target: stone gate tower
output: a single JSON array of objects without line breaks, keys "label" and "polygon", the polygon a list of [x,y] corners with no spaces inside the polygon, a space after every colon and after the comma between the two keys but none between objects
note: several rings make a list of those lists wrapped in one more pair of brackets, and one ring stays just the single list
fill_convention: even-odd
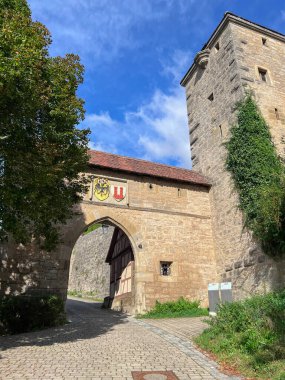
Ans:
[{"label": "stone gate tower", "polygon": [[187,107],[191,150],[192,154],[193,169],[208,177],[213,186],[211,192],[212,218],[217,264],[220,280],[233,282],[234,293],[236,298],[246,297],[253,292],[261,292],[285,286],[285,261],[276,262],[264,254],[249,232],[244,230],[242,215],[238,208],[238,196],[233,187],[233,182],[230,175],[225,169],[226,150],[223,144],[229,137],[230,127],[236,120],[236,103],[244,97],[246,89],[251,90],[260,109],[269,126],[279,155],[284,157],[285,125],[285,35],[256,24],[230,13],[226,13],[224,17],[200,52],[196,56],[192,65],[180,83],[186,88]]}]

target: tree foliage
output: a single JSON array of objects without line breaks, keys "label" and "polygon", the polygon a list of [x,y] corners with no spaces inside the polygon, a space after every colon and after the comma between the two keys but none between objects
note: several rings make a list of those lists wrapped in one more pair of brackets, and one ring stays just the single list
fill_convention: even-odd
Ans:
[{"label": "tree foliage", "polygon": [[61,325],[66,323],[66,317],[64,309],[64,301],[58,295],[35,296],[31,297],[23,296],[15,296],[7,295],[0,298],[0,335],[12,334],[16,334]]},{"label": "tree foliage", "polygon": [[59,240],[56,224],[65,222],[72,214],[72,206],[81,199],[79,194],[85,189],[85,180],[78,174],[85,169],[87,159],[88,130],[81,130],[76,127],[84,117],[83,100],[77,97],[76,92],[79,85],[83,80],[83,68],[77,55],[69,54],[64,57],[50,57],[48,50],[51,40],[50,32],[40,22],[33,22],[26,0],[0,0],[0,238],[4,239],[12,235],[17,242],[28,243],[32,237],[42,242],[45,248],[52,249]]},{"label": "tree foliage", "polygon": [[245,220],[245,227],[249,228],[257,239],[261,242],[265,251],[273,256],[277,256],[284,253],[285,249],[285,184],[284,167],[278,156],[271,138],[270,132],[266,123],[252,98],[249,94],[239,105],[237,123],[231,130],[232,134],[228,143],[226,144],[228,152],[226,167],[231,173],[237,190],[239,194],[239,205],[244,214]]}]

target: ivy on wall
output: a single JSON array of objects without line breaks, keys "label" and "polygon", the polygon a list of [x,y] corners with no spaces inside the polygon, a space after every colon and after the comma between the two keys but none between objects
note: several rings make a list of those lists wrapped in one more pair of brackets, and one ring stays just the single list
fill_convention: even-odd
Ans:
[{"label": "ivy on wall", "polygon": [[260,241],[265,252],[273,256],[281,256],[285,251],[285,178],[284,167],[278,156],[272,141],[269,129],[256,104],[251,95],[247,95],[238,107],[237,124],[231,128],[231,138],[226,144],[228,152],[226,164],[226,168],[230,171],[239,195],[239,206],[244,215],[245,226],[252,231],[254,236]]}]

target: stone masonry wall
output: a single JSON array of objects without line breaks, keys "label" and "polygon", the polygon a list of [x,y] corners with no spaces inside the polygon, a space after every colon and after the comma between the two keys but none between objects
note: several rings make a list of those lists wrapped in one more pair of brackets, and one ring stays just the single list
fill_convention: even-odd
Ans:
[{"label": "stone masonry wall", "polygon": [[[213,184],[210,195],[212,211],[212,219],[218,271],[220,275],[220,280],[233,282],[234,295],[236,299],[248,296],[254,292],[262,292],[282,286],[284,282],[284,264],[281,265],[263,254],[257,242],[252,239],[251,233],[243,229],[243,217],[238,208],[238,196],[234,189],[232,180],[230,175],[225,169],[226,150],[223,144],[230,136],[230,127],[236,120],[236,104],[245,94],[245,89],[249,89],[256,80],[256,76],[252,79],[249,74],[255,70],[255,66],[250,62],[246,62],[246,59],[261,61],[260,55],[260,49],[253,50],[257,42],[253,40],[252,33],[243,28],[232,23],[228,23],[226,27],[216,39],[211,42],[209,62],[205,70],[197,68],[186,86],[187,107],[189,120],[190,143],[192,152],[193,169],[207,176]],[[272,116],[272,108],[268,113],[261,102],[268,90],[259,83],[254,89],[263,113]],[[275,62],[276,68],[281,66],[282,59],[279,55]],[[272,100],[280,95],[271,87]],[[248,46],[254,47],[251,51],[246,51]],[[243,33],[236,33],[239,28],[243,29]],[[213,94],[214,100],[209,100],[210,94]],[[214,48],[219,41],[219,49]],[[280,46],[280,54],[285,48]],[[285,84],[284,78],[283,89]]]},{"label": "stone masonry wall", "polygon": [[[96,169],[87,173],[95,176],[122,179],[128,188],[128,204],[117,203],[110,204],[90,199],[88,193],[76,210],[77,214],[67,225],[62,227],[62,243],[54,252],[48,253],[41,251],[35,246],[20,247],[12,243],[1,250],[0,273],[0,294],[29,294],[56,293],[65,298],[68,284],[70,258],[74,245],[88,225],[105,221],[117,226],[125,232],[130,240],[134,255],[134,285],[129,313],[142,313],[154,306],[156,300],[174,300],[181,296],[186,296],[192,299],[200,299],[206,307],[208,300],[207,291],[208,283],[217,281],[215,250],[214,252],[211,218],[211,213],[208,187],[112,171]],[[160,276],[160,261],[172,261],[172,276]]]},{"label": "stone masonry wall", "polygon": [[[278,40],[264,34],[233,24],[232,28],[239,51],[238,59],[239,65],[242,69],[241,82],[246,83],[253,92],[256,100],[270,128],[274,143],[280,155],[285,159],[285,108],[284,110],[285,99],[285,36],[283,41]],[[258,67],[267,70],[268,78],[267,82],[262,81],[259,76]],[[262,38],[266,39],[264,44]]]},{"label": "stone masonry wall", "polygon": [[105,234],[101,227],[85,235],[80,236],[74,247],[71,257],[69,279],[68,290],[80,292],[93,292],[99,298],[103,298],[109,295],[110,271],[110,266],[105,261],[108,252],[114,229],[114,228],[110,226]]}]

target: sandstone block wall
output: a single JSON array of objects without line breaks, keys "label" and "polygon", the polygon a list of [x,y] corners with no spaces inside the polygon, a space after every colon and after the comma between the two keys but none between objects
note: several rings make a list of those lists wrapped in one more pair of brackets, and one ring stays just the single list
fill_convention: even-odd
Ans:
[{"label": "sandstone block wall", "polygon": [[[225,168],[226,150],[223,144],[230,136],[230,128],[236,121],[236,103],[243,98],[246,90],[252,89],[262,112],[272,129],[272,134],[278,150],[283,154],[282,140],[283,136],[282,131],[284,120],[281,104],[284,104],[284,94],[285,80],[283,63],[285,44],[280,42],[273,43],[269,37],[268,47],[262,46],[262,35],[243,26],[230,22],[226,26],[206,47],[210,49],[209,60],[206,69],[196,67],[186,86],[187,107],[189,120],[190,143],[192,152],[193,169],[207,176],[213,185],[210,193],[214,239],[217,261],[217,268],[221,281],[233,281],[235,299],[248,296],[255,292],[262,292],[284,286],[285,280],[284,262],[276,262],[265,255],[260,248],[258,243],[253,240],[250,232],[243,229],[243,217],[238,208],[238,196],[235,191],[231,177]],[[271,82],[267,84],[261,82],[258,76],[257,66],[268,68]],[[276,121],[275,114],[275,107],[280,111],[280,120]],[[212,93],[214,99],[209,98]]]},{"label": "sandstone block wall", "polygon": [[71,257],[68,290],[80,292],[92,292],[99,298],[103,298],[109,295],[110,273],[110,266],[105,262],[114,230],[114,228],[110,226],[105,234],[101,227],[85,235],[80,236],[75,245]]},{"label": "sandstone block wall", "polygon": [[[115,177],[127,184],[128,200],[127,204],[101,202],[97,200],[90,200],[88,193],[83,201],[77,208],[78,213],[67,225],[62,227],[62,243],[55,252],[47,253],[32,245],[19,252],[19,246],[11,244],[3,248],[3,252],[1,264],[1,285],[0,294],[7,293],[56,293],[66,297],[68,283],[70,258],[75,242],[90,223],[106,221],[119,227],[125,232],[130,240],[134,255],[134,286],[131,297],[129,310],[133,313],[141,313],[153,307],[156,300],[174,300],[181,296],[186,296],[193,299],[200,299],[203,305],[207,305],[207,291],[208,283],[216,280],[216,261],[213,242],[209,193],[209,188],[201,186],[177,182],[98,169],[88,173],[102,177]],[[160,274],[160,261],[172,261],[172,271],[171,276],[163,278]],[[29,267],[26,274],[20,274],[21,262]],[[31,261],[35,267],[30,267]]]},{"label": "sandstone block wall", "polygon": [[[236,44],[239,48],[238,55],[239,66],[242,68],[241,83],[247,83],[249,88],[253,91],[255,98],[270,128],[274,143],[280,155],[284,158],[285,136],[285,112],[284,108],[285,100],[285,37],[283,37],[283,41],[269,36],[265,33],[258,32],[238,25],[233,24],[232,28]],[[267,82],[261,81],[258,71],[259,68],[267,70]]]},{"label": "sandstone block wall", "polygon": [[[128,198],[127,204],[101,202],[97,200],[91,200],[88,192],[83,201],[77,208],[77,215],[62,228],[62,243],[55,252],[47,253],[32,245],[22,248],[12,244],[3,248],[1,270],[1,285],[0,294],[9,293],[39,294],[50,292],[66,297],[68,283],[70,259],[73,248],[80,235],[91,223],[104,221],[117,226],[125,232],[130,240],[134,255],[134,285],[131,298],[127,307],[131,313],[141,313],[153,307],[156,300],[174,300],[181,296],[186,296],[192,299],[199,299],[207,306],[207,284],[216,280],[216,261],[213,243],[211,212],[208,187],[117,172],[97,169],[89,172],[94,176],[117,178],[127,184]],[[172,261],[172,275],[164,278],[160,274],[160,261]]]}]

